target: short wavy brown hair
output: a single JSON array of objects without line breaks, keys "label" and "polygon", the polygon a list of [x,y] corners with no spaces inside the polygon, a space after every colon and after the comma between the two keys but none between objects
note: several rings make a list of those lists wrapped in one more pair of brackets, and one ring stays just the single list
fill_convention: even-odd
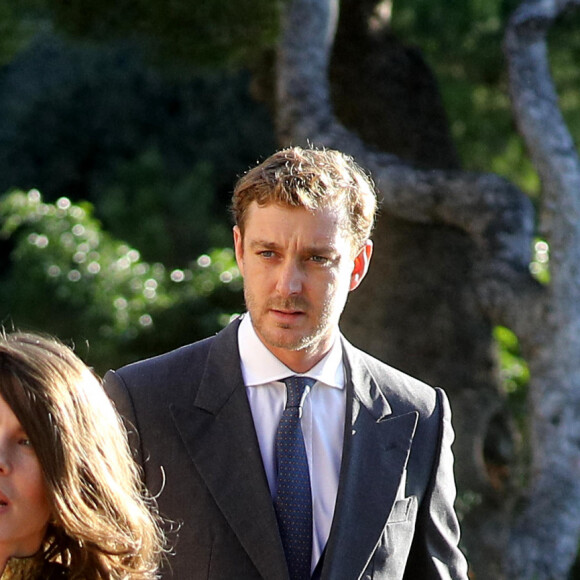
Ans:
[{"label": "short wavy brown hair", "polygon": [[370,236],[374,222],[377,204],[375,189],[372,178],[349,156],[336,150],[292,147],[277,152],[249,171],[239,179],[235,187],[232,199],[232,211],[235,222],[243,235],[247,209],[254,200],[260,206],[276,203],[292,207],[300,207],[310,210],[328,206],[344,209],[345,226],[351,237],[353,249],[358,250]]}]

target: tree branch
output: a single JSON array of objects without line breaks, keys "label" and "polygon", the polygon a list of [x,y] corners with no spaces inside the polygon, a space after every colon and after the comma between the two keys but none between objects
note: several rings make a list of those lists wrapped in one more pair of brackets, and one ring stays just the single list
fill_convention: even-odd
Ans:
[{"label": "tree branch", "polygon": [[511,98],[516,119],[542,183],[540,227],[550,245],[550,283],[534,333],[525,336],[530,341],[535,335],[536,347],[527,353],[531,374],[529,389],[529,429],[532,451],[529,492],[513,525],[506,564],[509,578],[565,578],[576,556],[580,526],[580,454],[577,438],[577,426],[580,419],[580,380],[577,354],[580,347],[580,174],[580,162],[571,137],[558,106],[558,97],[551,78],[546,37],[555,20],[567,10],[580,7],[580,0],[524,0],[510,19],[506,30],[504,46],[509,68]]},{"label": "tree branch", "polygon": [[[540,289],[529,273],[534,225],[534,212],[529,198],[507,181],[493,174],[479,174],[455,171],[419,170],[405,163],[396,156],[375,150],[346,128],[336,119],[332,107],[328,77],[328,67],[338,12],[338,0],[291,0],[285,4],[278,62],[278,129],[281,141],[284,145],[312,143],[338,149],[351,155],[371,172],[381,196],[383,208],[393,215],[414,222],[444,224],[461,229],[473,239],[480,251],[482,263],[476,271],[479,275],[478,291],[482,306],[495,322],[512,326],[516,332],[525,330],[516,328],[529,319],[518,315],[524,308],[531,309]],[[519,294],[511,292],[516,279]]]},{"label": "tree branch", "polygon": [[[523,1],[510,19],[505,33],[504,48],[508,64],[511,100],[519,131],[523,136],[543,186],[541,205],[541,229],[549,241],[553,254],[559,254],[553,262],[556,287],[560,282],[558,268],[562,268],[564,278],[570,281],[570,269],[577,272],[580,258],[580,161],[573,141],[559,108],[557,94],[551,78],[546,37],[555,20],[566,11],[580,7],[580,0]],[[566,220],[560,220],[562,215],[566,216]],[[575,275],[575,284],[580,279]],[[570,243],[572,236],[576,243]]]}]

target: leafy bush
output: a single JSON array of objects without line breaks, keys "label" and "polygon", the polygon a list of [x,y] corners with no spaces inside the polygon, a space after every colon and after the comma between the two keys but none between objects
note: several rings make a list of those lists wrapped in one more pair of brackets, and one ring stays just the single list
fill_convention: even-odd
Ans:
[{"label": "leafy bush", "polygon": [[43,3],[50,8],[57,26],[75,36],[89,37],[100,41],[112,38],[134,38],[146,46],[152,57],[168,65],[196,63],[203,66],[228,66],[251,62],[261,51],[274,45],[278,31],[280,2],[269,0],[239,0],[232,2],[209,0],[194,2],[187,0],[174,0],[169,4],[163,0],[95,0],[88,2],[81,0],[47,0]]},{"label": "leafy bush", "polygon": [[198,339],[218,330],[229,321],[231,313],[241,308],[241,280],[232,251],[228,249],[214,250],[181,269],[168,269],[161,263],[149,263],[142,260],[139,251],[105,232],[93,215],[92,205],[85,203],[75,204],[63,196],[54,203],[44,203],[37,189],[27,192],[15,191],[0,198],[0,235],[7,259],[0,266],[0,318],[5,326],[45,331],[74,342],[80,355],[99,372]]},{"label": "leafy bush", "polygon": [[107,231],[137,247],[146,260],[178,265],[209,248],[229,244],[230,235],[226,209],[236,177],[276,147],[273,128],[267,111],[250,97],[248,72],[242,71],[204,71],[191,67],[187,74],[172,76],[146,62],[139,48],[128,42],[98,46],[66,42],[50,33],[40,35],[8,65],[0,69],[0,191],[38,189],[46,200],[52,202],[64,195],[73,201],[86,200],[94,204],[95,212]]}]

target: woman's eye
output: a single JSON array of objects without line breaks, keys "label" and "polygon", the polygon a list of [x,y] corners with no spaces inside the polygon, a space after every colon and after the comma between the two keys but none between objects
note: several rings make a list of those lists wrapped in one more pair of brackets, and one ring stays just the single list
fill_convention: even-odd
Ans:
[{"label": "woman's eye", "polygon": [[25,447],[32,447],[32,445],[30,439],[26,437],[24,437],[19,439],[18,444]]}]

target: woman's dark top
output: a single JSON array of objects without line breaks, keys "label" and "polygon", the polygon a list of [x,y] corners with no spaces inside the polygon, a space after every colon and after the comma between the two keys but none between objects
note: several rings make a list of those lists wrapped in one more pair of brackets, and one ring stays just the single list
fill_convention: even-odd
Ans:
[{"label": "woman's dark top", "polygon": [[4,571],[0,576],[0,580],[66,580],[69,576],[66,568],[60,564],[40,561],[34,557],[28,558],[10,558]]}]

